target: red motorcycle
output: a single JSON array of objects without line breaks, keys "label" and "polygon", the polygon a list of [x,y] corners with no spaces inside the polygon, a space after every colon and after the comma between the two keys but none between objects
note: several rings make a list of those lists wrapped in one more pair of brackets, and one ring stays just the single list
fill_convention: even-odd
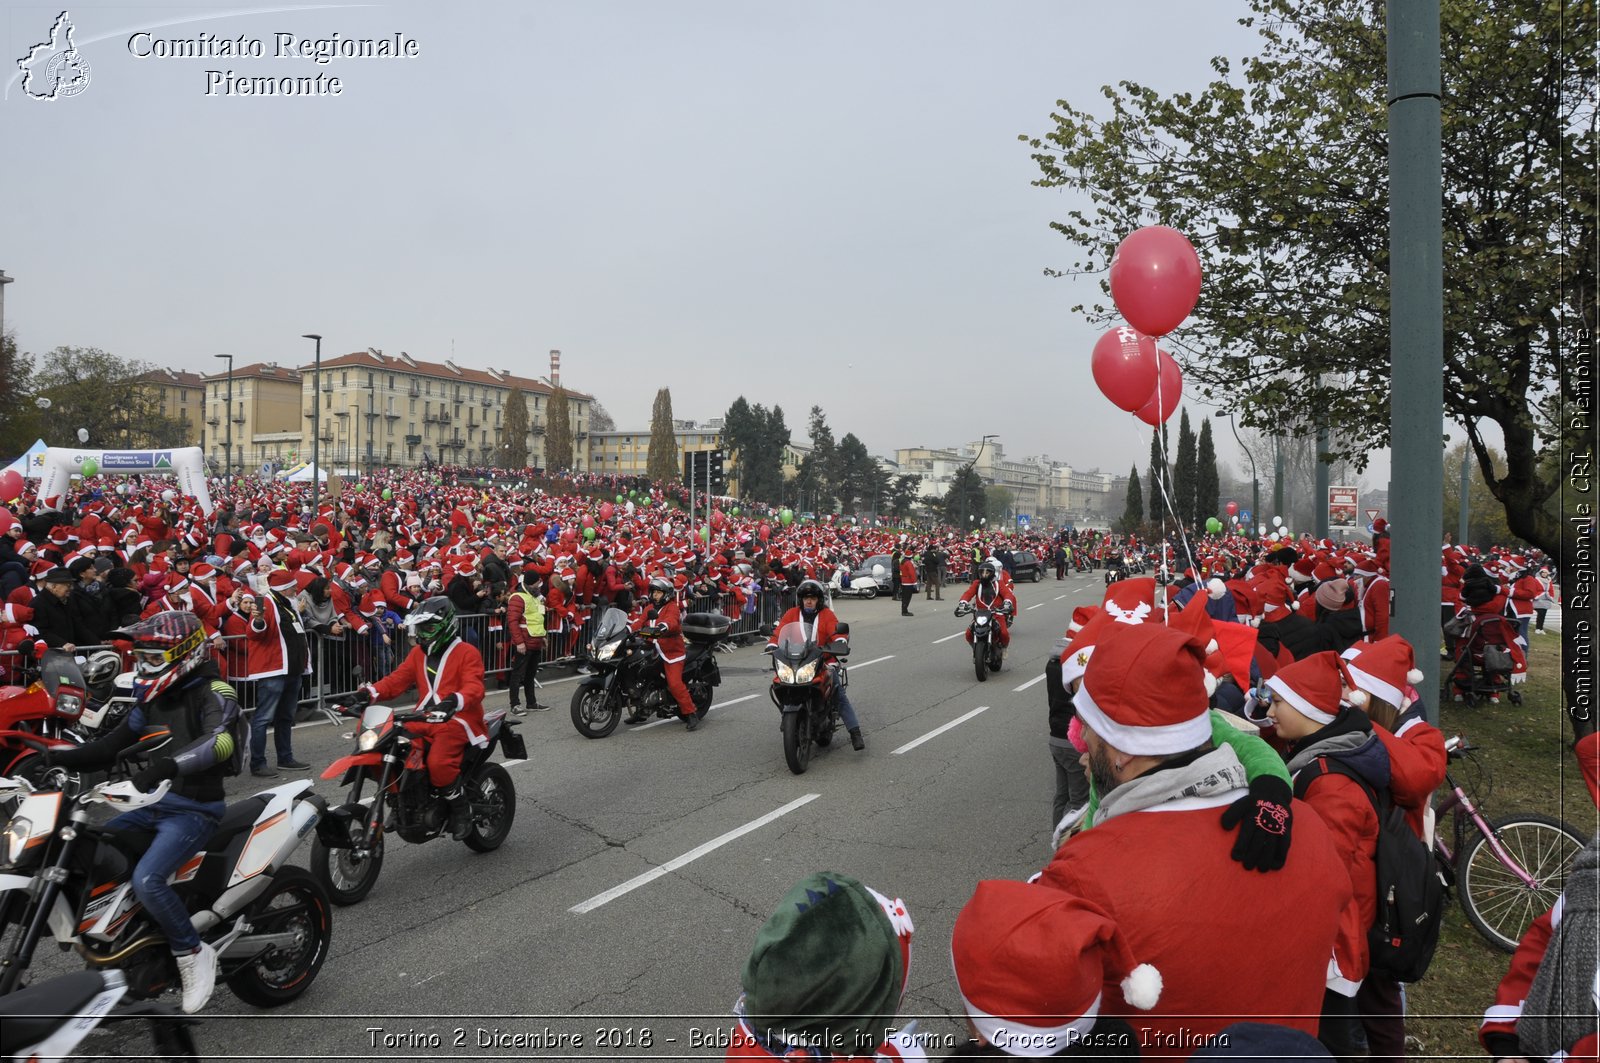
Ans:
[{"label": "red motorcycle", "polygon": [[72,654],[47,650],[40,660],[37,679],[24,688],[12,687],[0,688],[0,776],[25,778],[37,786],[42,780],[45,770],[41,753],[26,741],[64,747],[78,745],[78,738],[68,730],[77,723],[86,701],[85,684],[81,670]]}]

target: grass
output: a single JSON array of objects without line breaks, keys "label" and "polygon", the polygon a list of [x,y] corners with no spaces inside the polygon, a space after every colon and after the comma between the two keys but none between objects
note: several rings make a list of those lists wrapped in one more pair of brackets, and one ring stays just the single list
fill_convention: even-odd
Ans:
[{"label": "grass", "polygon": [[[1452,772],[1491,820],[1516,812],[1539,812],[1563,818],[1586,835],[1596,830],[1597,815],[1570,751],[1571,731],[1562,708],[1559,633],[1530,637],[1532,645],[1528,682],[1521,687],[1524,703],[1520,708],[1507,702],[1470,708],[1445,702],[1441,712],[1441,728],[1447,736],[1460,733],[1482,748],[1476,759],[1486,771],[1489,787],[1484,790],[1482,774],[1452,765]],[[1475,1034],[1484,1009],[1493,1002],[1495,988],[1509,966],[1510,955],[1493,948],[1471,926],[1457,900],[1445,910],[1440,945],[1427,975],[1420,983],[1407,987],[1408,1007],[1407,1033],[1421,1043],[1411,1045],[1412,1058],[1485,1057]],[[1450,823],[1445,819],[1439,829],[1449,831]]]}]

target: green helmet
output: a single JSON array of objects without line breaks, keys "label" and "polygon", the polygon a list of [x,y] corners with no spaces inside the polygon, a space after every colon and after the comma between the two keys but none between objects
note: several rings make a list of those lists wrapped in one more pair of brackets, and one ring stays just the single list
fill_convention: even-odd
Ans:
[{"label": "green helmet", "polygon": [[455,607],[448,597],[440,595],[426,599],[405,619],[405,625],[411,632],[415,642],[422,646],[427,654],[438,654],[459,636],[459,625]]}]

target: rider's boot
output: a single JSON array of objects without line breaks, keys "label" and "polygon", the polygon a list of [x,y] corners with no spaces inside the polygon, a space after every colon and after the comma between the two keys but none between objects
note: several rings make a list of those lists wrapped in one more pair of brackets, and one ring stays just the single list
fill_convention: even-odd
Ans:
[{"label": "rider's boot", "polygon": [[193,953],[175,954],[175,959],[179,972],[182,989],[181,1007],[185,1014],[194,1014],[200,1010],[212,995],[217,971],[217,953],[211,945],[203,943]]},{"label": "rider's boot", "polygon": [[458,781],[442,793],[441,797],[448,802],[449,810],[448,828],[454,840],[461,840],[467,837],[471,830],[471,823],[469,802],[463,785]]},{"label": "rider's boot", "polygon": [[849,729],[849,735],[853,750],[858,751],[864,750],[865,746],[860,727]]}]

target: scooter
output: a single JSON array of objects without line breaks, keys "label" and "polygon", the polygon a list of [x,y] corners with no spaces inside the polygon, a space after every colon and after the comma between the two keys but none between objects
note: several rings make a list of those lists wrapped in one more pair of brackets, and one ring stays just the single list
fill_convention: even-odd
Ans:
[{"label": "scooter", "polygon": [[880,580],[886,578],[887,574],[881,565],[873,567],[873,575],[852,577],[845,566],[837,567],[826,588],[831,598],[849,596],[869,600],[876,598],[882,592]]}]

